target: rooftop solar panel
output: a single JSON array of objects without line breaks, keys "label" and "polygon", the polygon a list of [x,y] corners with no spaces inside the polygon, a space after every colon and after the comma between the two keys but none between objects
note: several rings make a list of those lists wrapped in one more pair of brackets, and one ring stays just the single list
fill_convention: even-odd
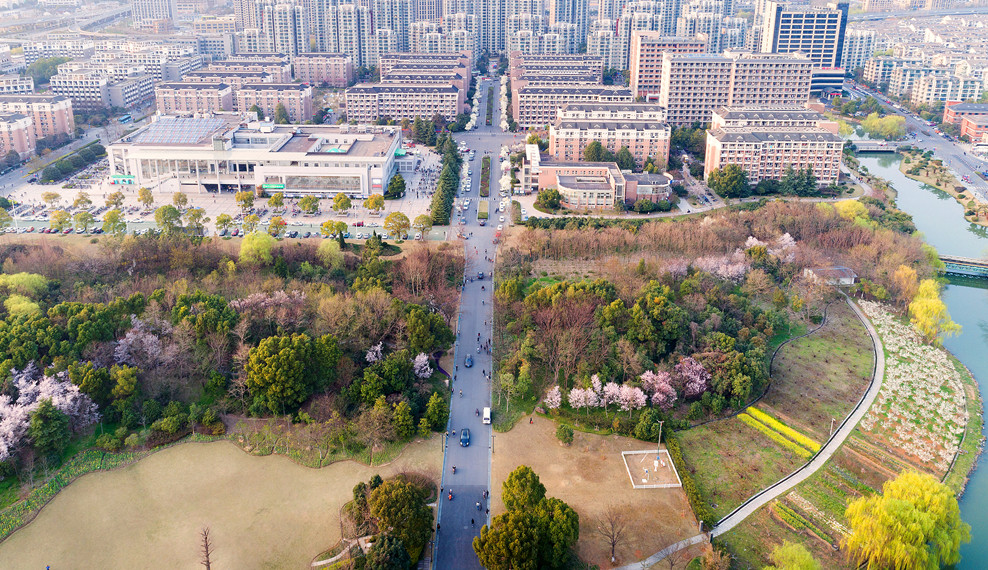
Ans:
[{"label": "rooftop solar panel", "polygon": [[223,119],[213,118],[160,118],[134,137],[132,142],[144,144],[190,144],[199,142],[225,125],[226,123]]}]

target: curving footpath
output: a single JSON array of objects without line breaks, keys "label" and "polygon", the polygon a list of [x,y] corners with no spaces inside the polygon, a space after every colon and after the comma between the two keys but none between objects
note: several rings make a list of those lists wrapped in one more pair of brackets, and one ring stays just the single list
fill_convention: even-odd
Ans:
[{"label": "curving footpath", "polygon": [[[761,507],[785,493],[817,472],[833,455],[851,434],[864,415],[872,405],[880,390],[885,372],[884,347],[878,334],[871,323],[854,303],[845,295],[846,300],[859,319],[865,326],[873,342],[874,347],[875,361],[871,382],[865,394],[855,407],[839,426],[817,454],[808,462],[798,469],[750,498],[718,522],[709,534],[710,538],[726,533],[732,529]],[[671,554],[707,539],[707,535],[700,534],[665,548],[641,562],[622,566],[617,570],[632,570],[657,563]]]}]

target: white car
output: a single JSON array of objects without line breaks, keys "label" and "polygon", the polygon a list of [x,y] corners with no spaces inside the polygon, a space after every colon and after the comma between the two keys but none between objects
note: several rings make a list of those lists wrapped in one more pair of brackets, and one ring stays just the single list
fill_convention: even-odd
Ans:
[{"label": "white car", "polygon": [[498,221],[502,223],[505,222],[505,218],[504,216],[500,216]]},{"label": "white car", "polygon": [[501,224],[499,224],[496,229],[498,231],[502,231],[503,229],[503,225]]},{"label": "white car", "polygon": [[468,175],[471,176],[472,176],[472,169],[469,169],[468,171]]}]

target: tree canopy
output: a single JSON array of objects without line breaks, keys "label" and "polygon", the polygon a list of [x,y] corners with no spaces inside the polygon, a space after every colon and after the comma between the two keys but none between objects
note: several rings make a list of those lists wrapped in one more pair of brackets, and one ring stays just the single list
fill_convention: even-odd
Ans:
[{"label": "tree canopy", "polygon": [[845,514],[852,533],[843,541],[849,556],[856,563],[878,568],[931,569],[957,564],[960,560],[960,544],[971,540],[970,526],[962,521],[956,497],[951,490],[931,475],[907,471],[884,483],[882,493],[858,498],[849,504]]},{"label": "tree canopy", "polygon": [[294,410],[316,390],[324,387],[335,378],[335,369],[341,355],[336,339],[330,335],[312,338],[305,334],[294,334],[289,336],[274,336],[263,339],[258,345],[250,350],[245,370],[247,374],[247,385],[255,399],[255,404],[262,404],[275,413],[283,413]]},{"label": "tree canopy", "polygon": [[728,164],[721,168],[715,169],[711,172],[708,178],[707,183],[710,188],[719,195],[725,198],[743,198],[749,196],[751,192],[747,173],[739,164]]}]

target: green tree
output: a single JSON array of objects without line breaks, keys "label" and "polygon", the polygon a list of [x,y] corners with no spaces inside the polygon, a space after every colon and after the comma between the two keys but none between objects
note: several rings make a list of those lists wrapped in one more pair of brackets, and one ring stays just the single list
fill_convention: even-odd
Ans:
[{"label": "green tree", "polygon": [[267,202],[268,206],[274,209],[281,209],[284,205],[284,193],[280,192],[277,192],[270,197]]},{"label": "green tree", "polygon": [[336,366],[342,354],[335,337],[328,334],[315,339],[303,334],[294,334],[290,336],[274,336],[263,339],[256,347],[250,349],[245,367],[247,386],[253,396],[274,413],[292,412],[314,392],[327,386],[335,377]]},{"label": "green tree", "polygon": [[539,478],[530,467],[522,465],[512,471],[502,485],[502,500],[505,506],[509,511],[520,510],[533,510],[545,497],[545,487],[541,483]]},{"label": "green tree", "polygon": [[404,214],[396,211],[389,214],[384,221],[384,228],[393,235],[395,239],[402,239],[406,237],[410,224],[408,217]]},{"label": "green tree", "polygon": [[73,217],[76,231],[80,233],[85,233],[94,223],[94,217],[87,211],[84,210],[76,213]]},{"label": "green tree", "polygon": [[321,231],[326,235],[335,235],[341,250],[345,248],[346,246],[344,239],[344,235],[348,229],[348,225],[341,221],[336,221],[328,220],[321,225]]},{"label": "green tree", "polygon": [[310,214],[315,214],[319,209],[319,204],[320,202],[318,198],[314,196],[306,196],[300,199],[299,204],[300,209],[305,213]]},{"label": "green tree", "polygon": [[42,201],[45,202],[48,207],[52,207],[61,200],[61,196],[57,192],[47,191],[41,194]]},{"label": "green tree", "polygon": [[154,198],[151,190],[145,187],[141,187],[138,192],[138,201],[142,203],[145,209],[150,208],[154,202]]},{"label": "green tree", "polygon": [[31,415],[28,430],[28,434],[35,448],[43,455],[59,454],[67,445],[71,436],[68,416],[54,406],[50,398],[42,401]]},{"label": "green tree", "polygon": [[568,504],[558,498],[549,497],[542,499],[535,510],[535,515],[539,524],[540,534],[540,552],[543,563],[543,568],[564,568],[569,558],[569,551],[576,543],[579,536],[579,516]]},{"label": "green tree", "polygon": [[269,234],[277,237],[281,237],[285,231],[287,226],[287,222],[280,216],[273,216],[270,221],[267,230]]},{"label": "green tree", "polygon": [[188,196],[183,192],[176,192],[172,197],[172,201],[174,206],[180,210],[186,207],[188,203]]},{"label": "green tree", "polygon": [[560,208],[562,196],[557,188],[548,188],[539,191],[536,201],[537,206],[543,209],[552,210],[556,210]]},{"label": "green tree", "polygon": [[156,224],[161,231],[166,234],[171,234],[181,228],[181,214],[175,206],[170,205],[166,205],[158,208],[155,212],[155,220]]},{"label": "green tree", "polygon": [[389,182],[387,190],[384,197],[390,199],[396,199],[402,197],[406,190],[406,182],[401,174],[395,174]]},{"label": "green tree", "polygon": [[335,212],[340,213],[345,212],[351,208],[352,204],[351,199],[345,193],[339,193],[334,196],[333,201],[332,208]]},{"label": "green tree", "polygon": [[323,240],[318,247],[316,254],[323,266],[329,269],[338,270],[343,268],[344,256],[339,244],[335,241],[329,240]]},{"label": "green tree", "polygon": [[222,213],[217,216],[216,221],[216,228],[221,231],[224,230],[228,230],[234,226],[233,218],[228,214]]},{"label": "green tree", "polygon": [[53,181],[58,180],[63,177],[59,169],[53,165],[51,165],[44,168],[42,172],[41,179],[42,182],[49,182]]},{"label": "green tree", "polygon": [[366,561],[366,568],[373,570],[407,570],[411,565],[411,559],[405,547],[400,539],[389,534],[381,534],[376,540],[368,553]]},{"label": "green tree", "polygon": [[531,513],[520,511],[510,511],[493,518],[490,526],[486,525],[481,529],[480,536],[473,539],[473,547],[482,566],[489,570],[536,570],[540,568],[538,552],[540,535],[537,521]]},{"label": "green tree", "polygon": [[403,440],[407,440],[415,435],[415,426],[410,407],[407,402],[401,400],[395,407],[392,421],[395,432],[398,437]]},{"label": "green tree", "polygon": [[784,541],[783,544],[774,548],[770,556],[773,565],[765,567],[763,570],[822,570],[822,565],[814,559],[811,553],[801,544]]},{"label": "green tree", "polygon": [[384,199],[382,195],[378,194],[372,194],[364,201],[363,205],[366,209],[378,212],[384,208]]},{"label": "green tree", "polygon": [[92,201],[87,193],[81,190],[73,202],[73,208],[78,209],[89,209],[92,205]]},{"label": "green tree", "polygon": [[739,164],[728,164],[721,168],[714,169],[710,174],[707,181],[708,186],[719,195],[725,198],[743,198],[750,195],[750,188],[747,173]]},{"label": "green tree", "polygon": [[432,517],[431,509],[425,504],[426,497],[422,489],[412,483],[396,479],[392,479],[384,482],[372,491],[368,502],[371,514],[376,521],[378,528],[386,533],[394,534],[403,543],[413,562],[418,560],[425,544],[431,535]]},{"label": "green tree", "polygon": [[254,192],[250,191],[240,191],[235,193],[235,199],[240,207],[243,214],[247,214],[254,206],[255,196]]},{"label": "green tree", "polygon": [[199,236],[204,234],[205,224],[209,223],[210,218],[205,215],[206,213],[205,209],[198,207],[194,207],[186,210],[186,211],[183,217],[185,222],[186,227],[190,229],[194,235]]},{"label": "green tree", "polygon": [[119,191],[108,194],[105,201],[108,208],[115,209],[119,209],[123,205],[125,198],[124,194]]},{"label": "green tree", "polygon": [[57,73],[58,66],[71,60],[69,57],[51,57],[47,58],[39,58],[26,67],[25,74],[33,78],[35,85],[38,86],[49,83],[50,78]]},{"label": "green tree", "polygon": [[278,103],[275,108],[274,119],[275,124],[288,124],[291,122],[286,108],[283,103]]},{"label": "green tree", "polygon": [[634,158],[628,147],[622,146],[616,154],[616,161],[620,170],[635,170],[637,166]]},{"label": "green tree", "polygon": [[271,264],[272,260],[272,256],[271,252],[275,244],[275,239],[267,233],[254,231],[250,233],[243,238],[239,253],[239,262],[254,266]]},{"label": "green tree", "polygon": [[9,227],[13,224],[13,218],[6,209],[0,208],[0,230],[3,230]]},{"label": "green tree", "polygon": [[61,231],[70,226],[72,222],[70,214],[64,210],[57,210],[51,213],[49,222],[51,227],[59,231]]},{"label": "green tree", "polygon": [[260,224],[260,217],[256,214],[251,214],[244,218],[243,226],[245,234],[251,233],[256,231]]},{"label": "green tree", "polygon": [[249,108],[249,112],[254,114],[258,120],[264,120],[264,115],[263,111],[259,106],[255,104]]},{"label": "green tree", "polygon": [[948,487],[929,474],[906,471],[884,483],[882,493],[861,497],[850,502],[845,513],[851,532],[843,541],[849,557],[859,565],[867,564],[871,568],[933,569],[956,564],[960,561],[959,547],[962,543],[970,541],[970,526],[962,521],[956,497]]},{"label": "green tree", "polygon": [[10,150],[5,156],[3,161],[5,166],[10,167],[14,167],[19,166],[21,162],[20,155],[14,150]]},{"label": "green tree", "polygon": [[127,224],[120,209],[111,209],[103,217],[102,230],[107,234],[114,236],[121,236],[126,232]]},{"label": "green tree", "polygon": [[605,150],[599,141],[593,141],[584,148],[583,157],[584,161],[589,162],[601,162],[605,155]]},{"label": "green tree", "polygon": [[448,403],[438,393],[434,392],[428,401],[424,418],[426,418],[433,431],[439,431],[444,430],[448,419],[449,411]]},{"label": "green tree", "polygon": [[421,215],[417,216],[412,224],[412,228],[416,229],[424,234],[431,230],[432,226],[432,218],[426,214]]}]

